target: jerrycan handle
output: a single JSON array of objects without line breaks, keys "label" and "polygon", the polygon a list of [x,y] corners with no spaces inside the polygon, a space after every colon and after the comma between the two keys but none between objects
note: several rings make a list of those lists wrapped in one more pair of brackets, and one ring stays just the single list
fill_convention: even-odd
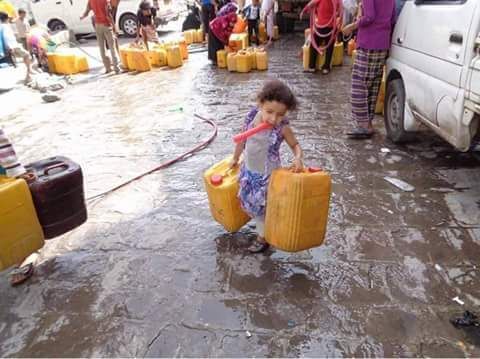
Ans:
[{"label": "jerrycan handle", "polygon": [[57,163],[59,164],[52,165],[46,168],[45,167],[44,173],[45,175],[49,175],[49,172],[55,169],[60,168],[68,169],[68,165],[65,163]]}]

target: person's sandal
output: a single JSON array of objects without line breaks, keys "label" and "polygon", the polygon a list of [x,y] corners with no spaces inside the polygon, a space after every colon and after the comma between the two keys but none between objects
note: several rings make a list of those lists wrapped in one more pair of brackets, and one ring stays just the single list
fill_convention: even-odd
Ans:
[{"label": "person's sandal", "polygon": [[373,136],[374,132],[374,131],[365,128],[359,127],[356,128],[350,132],[347,133],[347,136],[351,139],[369,139]]},{"label": "person's sandal", "polygon": [[25,282],[34,275],[34,267],[32,263],[29,264],[23,267],[15,269],[11,274],[10,281],[11,286],[17,286],[24,283]]},{"label": "person's sandal", "polygon": [[322,70],[322,75],[328,75],[330,72],[330,70],[326,68],[325,68],[323,69]]},{"label": "person's sandal", "polygon": [[254,254],[261,253],[265,251],[269,248],[269,244],[266,242],[260,242],[256,240],[246,249],[251,253]]}]

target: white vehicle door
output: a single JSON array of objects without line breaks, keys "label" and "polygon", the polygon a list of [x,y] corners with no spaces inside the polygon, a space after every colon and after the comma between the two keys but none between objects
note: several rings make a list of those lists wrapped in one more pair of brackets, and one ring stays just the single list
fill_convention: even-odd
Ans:
[{"label": "white vehicle door", "polygon": [[68,22],[67,27],[72,30],[77,34],[82,34],[95,32],[90,18],[87,18],[81,21],[80,19],[86,8],[88,0],[58,0],[65,3],[68,9],[68,13],[66,16]]},{"label": "white vehicle door", "polygon": [[474,56],[471,62],[469,70],[469,82],[468,80],[469,99],[473,102],[473,106],[472,110],[480,114],[480,8],[477,15],[477,21],[478,21],[475,33],[477,38],[474,41]]},{"label": "white vehicle door", "polygon": [[455,103],[459,98],[462,85],[462,72],[466,70],[464,66],[467,53],[467,41],[473,16],[479,4],[479,0],[416,0],[402,11],[407,11],[408,23],[403,38],[399,37],[393,39],[394,43],[401,44],[406,50],[407,62],[413,69],[412,75],[414,78],[406,80],[416,84],[410,87],[407,101],[414,114],[431,123],[435,127],[439,128],[449,137],[456,137],[458,114],[454,114]]}]

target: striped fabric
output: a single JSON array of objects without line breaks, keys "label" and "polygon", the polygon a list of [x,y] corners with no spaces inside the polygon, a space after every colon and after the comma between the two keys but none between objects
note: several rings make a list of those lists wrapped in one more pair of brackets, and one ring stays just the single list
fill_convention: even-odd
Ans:
[{"label": "striped fabric", "polygon": [[2,129],[0,129],[0,165],[5,171],[7,176],[12,177],[16,177],[25,173],[26,171],[24,167],[20,164],[18,160],[15,152],[12,145],[9,141]]},{"label": "striped fabric", "polygon": [[352,118],[358,126],[365,127],[374,120],[376,103],[380,87],[383,74],[383,69],[387,56],[387,50],[373,50],[357,49],[355,60],[352,73],[351,94]]}]

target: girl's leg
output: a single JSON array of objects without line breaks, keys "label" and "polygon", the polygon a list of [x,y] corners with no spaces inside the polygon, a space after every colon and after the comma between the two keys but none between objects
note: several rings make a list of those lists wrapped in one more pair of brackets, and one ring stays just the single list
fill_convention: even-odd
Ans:
[{"label": "girl's leg", "polygon": [[[317,56],[317,51],[313,46],[311,40],[310,49],[310,61],[309,65],[310,69],[315,71],[316,69]],[[320,42],[320,38],[315,32],[310,36],[315,36],[316,43],[318,44]]]},{"label": "girl's leg", "polygon": [[[331,64],[334,50],[335,42],[336,41],[332,41],[330,45],[328,47],[326,51],[326,55],[325,62],[321,70],[325,72],[325,70],[329,72],[331,68]],[[332,28],[326,28],[322,31],[326,34],[328,34],[332,32]],[[328,43],[331,39],[333,35],[333,34],[328,37],[324,38],[324,39],[325,44],[329,44]]]},{"label": "girl's leg", "polygon": [[248,251],[251,253],[259,253],[265,251],[269,246],[267,242],[265,240],[265,226],[264,217],[255,217],[256,228],[258,234],[256,240],[248,247]]}]

